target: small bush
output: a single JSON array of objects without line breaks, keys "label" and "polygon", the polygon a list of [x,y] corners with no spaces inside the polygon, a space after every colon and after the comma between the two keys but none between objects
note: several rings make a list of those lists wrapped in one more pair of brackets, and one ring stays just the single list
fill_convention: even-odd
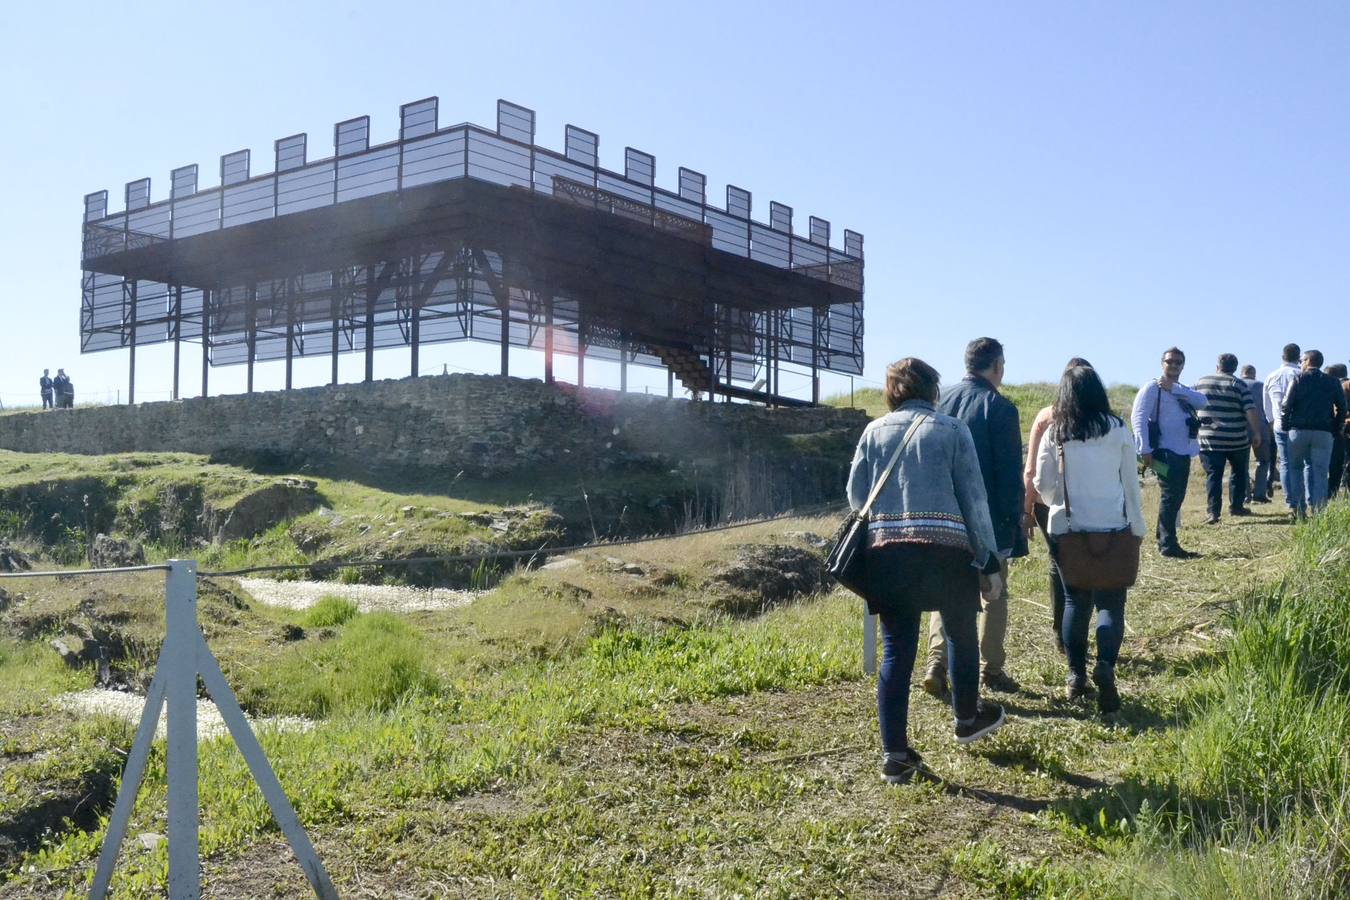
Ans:
[{"label": "small bush", "polygon": [[[275,666],[255,675],[256,680],[241,691],[253,709],[274,713],[320,718],[339,713],[389,710],[406,697],[417,694],[436,695],[442,690],[441,680],[428,665],[424,635],[392,613],[378,612],[351,617],[337,640],[301,646]],[[340,601],[327,607],[336,614],[340,608]]]},{"label": "small bush", "polygon": [[358,607],[354,601],[334,596],[324,596],[313,606],[306,610],[302,620],[304,625],[311,628],[334,627],[344,625],[358,615]]}]

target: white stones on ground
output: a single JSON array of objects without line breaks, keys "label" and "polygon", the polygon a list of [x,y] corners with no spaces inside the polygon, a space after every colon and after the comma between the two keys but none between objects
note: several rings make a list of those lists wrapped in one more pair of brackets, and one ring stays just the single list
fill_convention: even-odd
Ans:
[{"label": "white stones on ground", "polygon": [[[123,720],[134,726],[139,722],[146,700],[141,694],[96,688],[58,696],[55,701],[58,706],[72,712],[88,715],[109,715]],[[207,699],[197,699],[197,725],[199,741],[227,734],[228,730],[215,704]],[[298,717],[265,717],[261,719],[248,718],[250,723],[256,730],[306,731],[313,726],[313,721]],[[162,709],[156,732],[157,739],[165,737],[167,718]]]},{"label": "white stones on ground", "polygon": [[540,567],[541,571],[560,571],[576,567],[581,564],[580,560],[573,557],[560,557],[549,562]]},{"label": "white stones on ground", "polygon": [[326,581],[280,581],[258,578],[241,578],[238,583],[242,589],[259,602],[294,609],[305,609],[315,605],[322,597],[333,596],[353,601],[361,612],[382,611],[403,612],[450,609],[465,606],[472,602],[481,592],[385,585],[344,584]]}]

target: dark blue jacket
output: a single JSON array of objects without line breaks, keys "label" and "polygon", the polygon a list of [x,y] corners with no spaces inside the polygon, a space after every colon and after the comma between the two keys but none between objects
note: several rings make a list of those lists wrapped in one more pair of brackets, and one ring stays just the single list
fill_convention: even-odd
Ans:
[{"label": "dark blue jacket", "polygon": [[1028,551],[1025,532],[1021,525],[1024,496],[1021,431],[1017,409],[1013,403],[1001,395],[989,381],[976,375],[967,375],[963,380],[944,391],[938,405],[939,412],[962,421],[967,425],[974,443],[987,493],[990,515],[997,544],[1001,550],[1011,548],[1013,557],[1026,556]]}]

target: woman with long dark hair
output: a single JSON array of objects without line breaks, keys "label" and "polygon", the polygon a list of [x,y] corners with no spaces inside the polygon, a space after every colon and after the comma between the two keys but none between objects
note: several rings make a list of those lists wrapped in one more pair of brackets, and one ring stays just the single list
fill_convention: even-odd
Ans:
[{"label": "woman with long dark hair", "polygon": [[[1054,407],[1053,403],[1039,410],[1032,423],[1027,440],[1027,452],[1023,474],[1025,503],[1022,524],[1030,541],[1033,531],[1039,530],[1049,547],[1048,520],[1048,508],[1042,503],[1034,487],[1035,470],[1038,452],[1043,438],[1051,423]],[[1063,654],[1062,629],[1064,606],[1064,591],[1061,577],[1052,556],[1049,562],[1049,589],[1052,611],[1052,628],[1057,647]],[[1065,371],[1077,366],[1092,367],[1088,361],[1080,357],[1074,357],[1066,364]]]},{"label": "woman with long dark hair", "polygon": [[[1071,532],[1113,532],[1128,529],[1141,539],[1146,533],[1133,439],[1120,418],[1113,414],[1104,386],[1092,367],[1077,365],[1066,371],[1061,379],[1048,431],[1038,451],[1034,487],[1049,510],[1047,526],[1054,554],[1058,539]],[[1067,695],[1072,701],[1090,694],[1087,672],[1087,637],[1095,607],[1097,656],[1092,679],[1097,685],[1099,710],[1104,714],[1115,713],[1121,706],[1114,672],[1123,638],[1126,589],[1086,590],[1065,580],[1065,608],[1061,634],[1068,663]]]},{"label": "woman with long dark hair", "polygon": [[[921,613],[940,611],[946,627],[956,742],[964,745],[995,732],[1005,721],[1002,707],[979,701],[979,652],[976,621],[982,584],[997,593],[1000,564],[981,471],[972,437],[964,422],[936,412],[940,375],[921,359],[905,358],[888,367],[884,392],[890,413],[869,423],[858,444],[849,477],[848,496],[852,509],[861,509],[876,485],[880,486],[869,517],[866,558],[868,608],[880,618],[884,654],[878,678],[877,702],[883,753],[882,777],[891,784],[905,783],[922,770],[922,758],[908,745],[907,720],[910,683],[917,651]],[[896,465],[887,479],[880,481],[894,457]]]}]

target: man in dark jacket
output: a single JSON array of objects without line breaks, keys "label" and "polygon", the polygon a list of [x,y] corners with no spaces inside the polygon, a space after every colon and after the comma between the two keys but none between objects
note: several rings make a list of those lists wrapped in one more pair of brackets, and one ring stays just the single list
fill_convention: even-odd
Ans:
[{"label": "man in dark jacket", "polygon": [[49,370],[45,368],[39,382],[40,386],[40,394],[43,410],[53,408],[53,381],[49,375]]},{"label": "man in dark jacket", "polygon": [[[980,624],[980,645],[984,685],[992,690],[1017,691],[1018,685],[1005,672],[1008,609],[1007,580],[1009,558],[1027,555],[1026,533],[1020,526],[1024,495],[1021,434],[1018,412],[1014,404],[997,391],[1003,380],[1005,363],[1003,346],[995,339],[985,337],[970,342],[965,351],[966,377],[943,393],[937,410],[965,422],[972,434],[987,494],[991,518],[1002,562],[998,590],[982,590],[983,614]],[[934,612],[930,618],[928,669],[923,685],[928,692],[943,696],[947,686],[947,647],[940,616]]]},{"label": "man in dark jacket", "polygon": [[1287,431],[1290,460],[1290,496],[1286,498],[1297,518],[1304,518],[1309,510],[1316,512],[1326,504],[1328,493],[1328,479],[1335,432],[1341,428],[1346,417],[1345,397],[1338,380],[1322,372],[1323,354],[1315,349],[1303,354],[1301,373],[1284,396],[1281,408],[1282,427]]}]

